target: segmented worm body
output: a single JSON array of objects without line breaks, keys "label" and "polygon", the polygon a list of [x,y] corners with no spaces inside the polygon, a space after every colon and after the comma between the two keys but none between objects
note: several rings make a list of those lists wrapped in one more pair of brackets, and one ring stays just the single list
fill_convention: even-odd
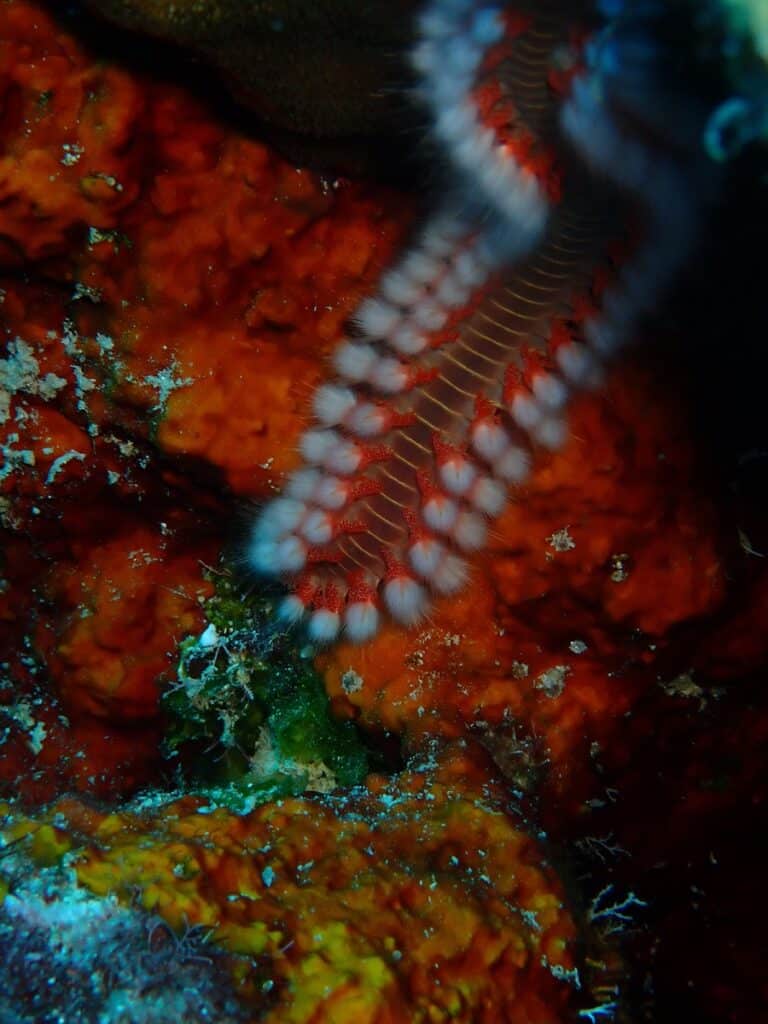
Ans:
[{"label": "segmented worm body", "polygon": [[[567,406],[574,391],[599,386],[605,365],[626,344],[638,319],[650,311],[690,246],[699,203],[698,168],[689,150],[655,143],[643,105],[653,47],[629,62],[625,55],[637,38],[633,28],[593,31],[591,5],[538,0],[505,5],[459,0],[433,0],[420,15],[413,59],[436,145],[453,168],[453,195],[427,222],[412,246],[382,278],[377,293],[358,308],[352,333],[338,347],[333,362],[335,377],[317,388],[313,401],[314,423],[300,439],[305,466],[288,478],[284,495],[265,506],[254,525],[248,557],[256,571],[280,575],[292,584],[280,613],[291,622],[308,617],[308,635],[317,642],[330,642],[341,633],[359,643],[375,635],[384,613],[408,627],[421,621],[434,596],[453,594],[467,582],[469,558],[484,545],[489,525],[528,476],[538,449],[559,449],[567,439]],[[634,85],[615,75],[619,54],[635,76]]]}]

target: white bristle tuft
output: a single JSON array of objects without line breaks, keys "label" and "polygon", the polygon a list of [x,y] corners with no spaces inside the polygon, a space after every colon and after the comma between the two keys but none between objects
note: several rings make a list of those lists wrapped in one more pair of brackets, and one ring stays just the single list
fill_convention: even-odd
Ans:
[{"label": "white bristle tuft", "polygon": [[474,451],[482,458],[492,463],[501,456],[511,443],[511,439],[507,431],[501,426],[490,419],[481,419],[471,428],[471,441]]},{"label": "white bristle tuft", "polygon": [[380,285],[381,292],[385,299],[398,307],[407,308],[416,304],[424,296],[424,288],[409,275],[401,270],[396,269],[389,272],[382,279]]},{"label": "white bristle tuft", "polygon": [[295,471],[288,479],[285,490],[286,496],[305,502],[310,500],[314,495],[322,475],[317,469],[309,468]]},{"label": "white bristle tuft", "polygon": [[531,470],[531,462],[529,454],[526,450],[515,445],[510,444],[503,454],[493,463],[493,469],[496,476],[510,484],[520,484],[528,478]]},{"label": "white bristle tuft", "polygon": [[442,47],[442,54],[444,55],[446,72],[463,77],[474,74],[482,59],[483,51],[481,47],[477,45],[471,36],[463,34],[450,37]]},{"label": "white bristle tuft", "polygon": [[543,412],[540,406],[531,395],[519,393],[514,396],[510,406],[510,414],[517,424],[522,428],[529,431],[539,423],[543,417]]},{"label": "white bristle tuft", "polygon": [[554,374],[547,373],[545,374],[536,374],[533,379],[532,388],[535,398],[548,409],[554,411],[562,409],[566,404],[568,396],[568,390],[563,380]]},{"label": "white bristle tuft", "polygon": [[505,30],[501,12],[494,8],[486,8],[477,11],[473,16],[470,31],[473,41],[484,49],[497,43],[503,38]]},{"label": "white bristle tuft", "polygon": [[317,644],[330,644],[338,635],[340,627],[340,617],[338,613],[325,609],[318,609],[313,611],[308,622],[307,631],[309,638]]},{"label": "white bristle tuft", "polygon": [[448,12],[432,8],[421,14],[418,20],[418,27],[420,36],[433,38],[441,40],[455,32],[456,28],[455,22]]},{"label": "white bristle tuft", "polygon": [[299,446],[302,455],[308,463],[323,464],[327,456],[340,442],[339,436],[334,430],[309,430],[302,435]]},{"label": "white bristle tuft", "polygon": [[435,281],[443,270],[444,264],[437,258],[426,253],[416,250],[404,258],[400,266],[401,271],[406,274],[419,285],[428,285]]},{"label": "white bristle tuft", "polygon": [[256,536],[261,540],[277,539],[291,532],[299,525],[307,511],[307,507],[305,503],[292,498],[282,497],[274,500],[266,505],[257,521],[255,529]]},{"label": "white bristle tuft", "polygon": [[428,604],[428,598],[426,589],[414,579],[404,575],[398,575],[385,584],[383,590],[383,597],[391,615],[398,623],[408,626],[414,626],[424,617]]},{"label": "white bristle tuft", "polygon": [[423,578],[430,580],[441,560],[448,554],[443,544],[433,538],[424,538],[414,542],[409,549],[408,556],[410,564],[416,573]]},{"label": "white bristle tuft", "polygon": [[316,417],[324,426],[335,426],[341,423],[355,404],[356,398],[353,392],[348,388],[333,384],[322,384],[315,392],[313,398],[313,410]]},{"label": "white bristle tuft", "polygon": [[336,445],[328,451],[323,462],[324,466],[333,473],[337,473],[342,476],[347,476],[356,472],[359,468],[362,461],[362,452],[359,446],[353,442],[339,439]]},{"label": "white bristle tuft", "polygon": [[461,549],[470,552],[479,550],[485,543],[487,532],[487,526],[483,517],[473,512],[464,510],[458,516],[451,533],[452,538]]},{"label": "white bristle tuft", "polygon": [[405,390],[408,386],[409,376],[407,367],[397,359],[379,357],[374,361],[367,379],[373,388],[384,394],[396,394]]},{"label": "white bristle tuft", "polygon": [[372,366],[378,357],[376,352],[372,346],[350,341],[346,341],[341,343],[335,351],[333,358],[333,366],[341,376],[354,383],[359,383],[368,377]]},{"label": "white bristle tuft", "polygon": [[277,571],[275,563],[275,557],[276,541],[272,540],[264,540],[260,538],[255,538],[253,542],[249,545],[247,553],[247,560],[250,567],[256,572],[262,574],[271,574]]},{"label": "white bristle tuft", "polygon": [[360,402],[347,417],[346,424],[351,432],[363,438],[369,438],[378,436],[386,430],[389,422],[389,417],[384,409],[371,402]]},{"label": "white bristle tuft", "polygon": [[432,529],[441,533],[448,533],[455,524],[458,514],[458,507],[455,502],[446,496],[437,494],[432,496],[425,501],[422,508],[422,517],[425,523]]},{"label": "white bristle tuft", "polygon": [[414,70],[421,75],[428,76],[435,72],[439,64],[439,52],[438,48],[432,40],[423,40],[411,50],[410,61]]},{"label": "white bristle tuft", "polygon": [[620,350],[626,339],[626,331],[624,327],[613,323],[602,317],[591,319],[585,322],[583,331],[585,339],[594,350],[603,358],[610,359]]},{"label": "white bristle tuft", "polygon": [[438,470],[439,479],[450,495],[459,496],[466,494],[474,482],[477,476],[477,471],[468,459],[456,455],[449,457],[439,465]]},{"label": "white bristle tuft", "polygon": [[460,590],[466,583],[468,576],[468,566],[462,559],[455,555],[448,553],[440,562],[431,576],[429,582],[436,593],[442,596],[453,594]]},{"label": "white bristle tuft", "polygon": [[475,288],[484,283],[488,276],[488,268],[479,260],[476,251],[467,249],[456,255],[453,266],[453,273],[460,284],[468,288]]},{"label": "white bristle tuft", "polygon": [[334,532],[333,520],[328,512],[316,509],[309,513],[299,529],[301,534],[311,545],[321,545],[326,544],[332,539]]},{"label": "white bristle tuft", "polygon": [[[447,218],[435,223],[430,224],[425,230],[422,237],[422,246],[426,253],[433,257],[441,258],[451,255],[455,249],[458,239],[465,229],[459,222]],[[473,125],[475,122],[474,112],[469,105],[465,105],[465,111],[469,116]]]},{"label": "white bristle tuft", "polygon": [[556,355],[557,361],[565,377],[573,386],[583,388],[592,386],[590,382],[601,380],[603,374],[601,365],[594,353],[585,345],[579,342],[572,342],[559,348]]},{"label": "white bristle tuft", "polygon": [[364,301],[359,308],[354,318],[362,332],[373,338],[378,339],[386,338],[401,322],[402,316],[399,310],[394,306],[380,299],[373,298]]},{"label": "white bristle tuft", "polygon": [[318,483],[315,495],[315,500],[321,507],[332,510],[341,509],[346,503],[349,492],[349,484],[335,476],[322,476]]},{"label": "white bristle tuft", "polygon": [[474,485],[471,491],[470,498],[473,506],[479,511],[493,518],[499,515],[505,506],[507,498],[506,488],[497,481],[489,477],[481,477]]},{"label": "white bristle tuft", "polygon": [[347,636],[352,643],[363,643],[369,640],[377,633],[379,626],[379,612],[373,602],[354,602],[345,608],[344,619],[344,625]]},{"label": "white bristle tuft", "polygon": [[[450,143],[457,143],[471,135],[477,131],[478,123],[476,111],[473,105],[464,100],[444,108],[438,115],[434,127],[435,132],[439,138]],[[445,246],[438,241],[439,235],[428,238],[425,233],[424,245],[427,250],[437,255],[443,255],[449,251],[451,246]]]},{"label": "white bristle tuft", "polygon": [[294,625],[302,619],[306,612],[306,607],[303,601],[295,594],[290,594],[281,602],[277,611],[277,615],[279,619],[288,624]]},{"label": "white bristle tuft", "polygon": [[543,420],[536,426],[532,432],[535,439],[540,445],[550,451],[556,451],[563,447],[567,439],[568,434],[566,424],[564,420],[556,417],[548,417]]},{"label": "white bristle tuft", "polygon": [[441,329],[446,323],[448,319],[448,315],[445,309],[441,307],[435,302],[426,299],[413,309],[411,316],[414,324],[425,331],[430,332],[435,332]]},{"label": "white bristle tuft", "polygon": [[447,273],[435,290],[435,298],[440,305],[450,309],[459,309],[467,305],[471,296],[470,289],[452,273]]},{"label": "white bristle tuft", "polygon": [[416,355],[423,351],[427,345],[427,339],[422,331],[410,324],[406,323],[395,331],[389,340],[390,346],[403,355]]},{"label": "white bristle tuft", "polygon": [[274,543],[273,569],[277,572],[295,573],[301,570],[306,563],[307,549],[303,541],[298,536],[289,536]]}]

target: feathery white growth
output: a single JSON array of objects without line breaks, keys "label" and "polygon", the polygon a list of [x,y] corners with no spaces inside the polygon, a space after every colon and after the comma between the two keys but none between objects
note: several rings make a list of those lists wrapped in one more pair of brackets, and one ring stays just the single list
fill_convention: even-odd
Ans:
[{"label": "feathery white growth", "polygon": [[300,533],[310,544],[319,545],[328,543],[334,535],[334,523],[328,512],[316,509],[307,515],[300,528]]},{"label": "feathery white growth", "polygon": [[421,511],[424,522],[432,529],[441,533],[448,533],[455,524],[458,514],[458,506],[454,501],[444,495],[437,494],[429,497],[424,503]]},{"label": "feathery white growth", "polygon": [[567,439],[567,428],[564,420],[556,417],[547,417],[540,422],[533,430],[533,435],[536,441],[548,450],[553,451],[557,450],[563,447]]},{"label": "feathery white growth", "polygon": [[416,573],[423,578],[430,580],[441,560],[447,556],[446,547],[434,538],[423,538],[414,542],[409,549],[408,556],[410,564]]},{"label": "feathery white growth", "polygon": [[307,468],[298,470],[292,473],[288,479],[286,484],[285,491],[286,496],[305,502],[310,500],[314,495],[321,477],[320,473],[317,469],[311,468]]},{"label": "feathery white growth", "polygon": [[496,476],[510,484],[520,484],[528,478],[531,468],[530,457],[527,451],[511,443],[500,457],[493,462],[493,469]]},{"label": "feathery white growth", "polygon": [[373,388],[378,391],[385,394],[396,394],[405,390],[409,382],[409,374],[408,367],[399,360],[385,357],[378,357],[372,365],[367,378]]},{"label": "feathery white growth", "polygon": [[323,475],[319,481],[315,493],[315,500],[321,507],[332,510],[339,510],[345,505],[349,492],[349,483],[336,477]]},{"label": "feathery white growth", "polygon": [[466,562],[455,555],[449,553],[439,562],[430,578],[429,582],[436,593],[442,596],[446,596],[458,592],[465,584],[468,577],[468,568]]},{"label": "feathery white growth", "polygon": [[489,477],[480,477],[473,486],[470,495],[471,503],[476,509],[493,518],[499,515],[505,506],[507,497],[505,487],[497,481]]},{"label": "feathery white growth", "polygon": [[398,575],[386,582],[383,589],[383,596],[388,609],[393,618],[401,624],[408,626],[416,625],[424,616],[428,603],[427,593],[423,586],[410,576]]},{"label": "feathery white growth", "polygon": [[322,384],[315,392],[313,398],[313,408],[316,418],[325,426],[335,426],[341,423],[355,404],[356,400],[354,393],[348,388],[333,384]]},{"label": "feathery white growth", "polygon": [[533,376],[532,389],[535,398],[546,408],[554,411],[562,409],[567,402],[568,392],[566,385],[558,376],[550,373],[540,374]]},{"label": "feathery white growth", "polygon": [[518,393],[513,397],[509,410],[511,415],[519,427],[529,431],[541,421],[543,414],[541,407],[532,396],[524,394]]},{"label": "feathery white growth", "polygon": [[256,534],[260,540],[277,539],[291,532],[300,524],[306,513],[307,507],[304,502],[288,497],[279,497],[265,506],[256,524]]},{"label": "feathery white growth", "polygon": [[315,464],[323,464],[328,455],[340,442],[339,436],[335,431],[329,429],[325,430],[309,430],[302,435],[299,445],[301,454],[307,462]]},{"label": "feathery white growth", "polygon": [[346,424],[350,431],[363,438],[369,438],[378,436],[386,430],[389,422],[389,417],[386,411],[374,403],[368,402],[359,402],[347,417]]},{"label": "feathery white growth", "polygon": [[500,425],[490,418],[484,418],[477,421],[471,429],[471,441],[474,451],[482,458],[491,463],[498,459],[511,444],[511,439],[507,431]]},{"label": "feathery white growth", "polygon": [[379,356],[371,345],[353,342],[348,340],[341,343],[334,352],[333,361],[334,368],[341,376],[354,383],[359,383],[368,378],[372,367]]},{"label": "feathery white growth", "polygon": [[474,482],[477,476],[477,471],[469,460],[456,454],[447,457],[439,466],[438,471],[439,479],[450,495],[458,496],[466,494]]},{"label": "feathery white growth", "polygon": [[401,322],[402,314],[396,307],[380,299],[372,298],[364,301],[356,313],[355,318],[362,332],[373,338],[380,339],[386,338]]},{"label": "feathery white growth", "polygon": [[404,355],[415,355],[423,351],[427,345],[427,338],[424,333],[410,324],[406,323],[395,331],[389,341],[392,348]]},{"label": "feathery white growth", "polygon": [[482,516],[467,510],[461,510],[452,529],[451,535],[458,546],[463,550],[471,552],[476,551],[483,547],[487,534],[486,522]]},{"label": "feathery white growth", "polygon": [[328,609],[318,609],[313,611],[309,619],[307,630],[310,639],[317,644],[330,644],[338,635],[340,627],[340,618],[339,614]]},{"label": "feathery white growth", "polygon": [[363,643],[372,638],[378,630],[379,622],[379,613],[373,602],[354,602],[346,607],[344,614],[344,627],[349,640],[354,643]]}]

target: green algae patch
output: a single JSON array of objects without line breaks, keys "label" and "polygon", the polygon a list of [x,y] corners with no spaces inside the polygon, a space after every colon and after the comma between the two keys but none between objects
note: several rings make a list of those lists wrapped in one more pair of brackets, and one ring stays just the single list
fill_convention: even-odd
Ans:
[{"label": "green algae patch", "polygon": [[161,704],[168,720],[164,753],[177,760],[185,787],[207,794],[213,803],[244,812],[264,802],[309,791],[324,792],[361,783],[370,768],[370,754],[355,724],[334,718],[322,682],[312,665],[312,649],[298,647],[295,641],[274,619],[274,597],[262,594],[243,595],[232,575],[225,569],[210,572],[216,593],[203,605],[208,624],[201,634],[182,642],[176,680],[164,693]]}]

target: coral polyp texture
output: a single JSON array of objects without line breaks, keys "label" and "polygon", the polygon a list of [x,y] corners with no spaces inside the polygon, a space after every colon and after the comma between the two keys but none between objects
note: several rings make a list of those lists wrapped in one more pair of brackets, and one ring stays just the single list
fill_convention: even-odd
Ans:
[{"label": "coral polyp texture", "polygon": [[668,147],[648,107],[657,87],[653,45],[636,45],[636,24],[624,32],[620,24],[589,33],[588,11],[555,3],[506,5],[434,0],[418,17],[418,40],[412,58],[418,77],[417,93],[429,113],[435,147],[450,169],[446,198],[352,319],[352,330],[333,353],[333,378],[316,389],[312,401],[313,424],[299,440],[306,466],[290,475],[283,496],[264,508],[254,526],[248,554],[252,568],[291,580],[292,592],[280,610],[289,622],[308,617],[308,635],[317,642],[332,642],[342,630],[355,643],[374,637],[383,613],[407,627],[423,621],[434,598],[458,593],[468,581],[472,557],[485,546],[493,522],[526,482],[539,452],[559,449],[568,443],[567,408],[574,392],[599,386],[608,363],[627,344],[638,321],[653,310],[694,238],[697,213],[714,187],[708,161],[696,143],[697,107],[683,102],[687,131]]}]

